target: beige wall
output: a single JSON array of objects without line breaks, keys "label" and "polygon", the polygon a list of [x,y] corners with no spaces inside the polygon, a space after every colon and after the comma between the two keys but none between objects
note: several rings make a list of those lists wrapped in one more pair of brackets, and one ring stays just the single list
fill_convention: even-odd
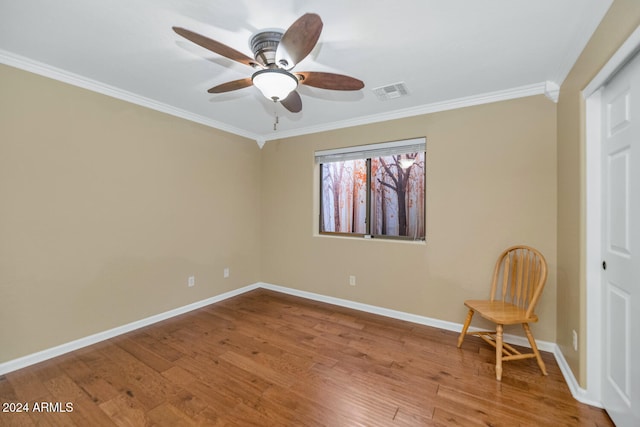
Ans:
[{"label": "beige wall", "polygon": [[[534,329],[538,339],[557,341],[581,385],[585,387],[584,180],[584,104],[578,94],[623,41],[640,23],[640,1],[616,0],[562,87],[558,106],[539,96],[270,142],[260,151],[255,142],[4,66],[0,70],[0,363],[256,282],[262,281],[460,323],[464,317],[463,298],[484,296],[495,255],[506,246],[520,241],[540,248],[550,263],[550,278],[539,310],[542,320]],[[313,162],[314,150],[416,137],[427,136],[427,244],[316,237],[317,178]],[[571,350],[571,329],[580,331],[580,353]],[[186,288],[188,275],[196,275],[197,287]],[[347,275],[357,275],[358,286],[348,287]],[[222,280],[222,268],[231,267],[231,278]]]},{"label": "beige wall", "polygon": [[[584,154],[585,144],[584,128],[585,104],[580,93],[594,77],[611,56],[640,24],[640,3],[636,0],[616,0],[603,20],[561,87],[558,109],[558,262],[558,311],[557,342],[574,374],[582,387],[586,387],[586,342],[588,338],[586,328],[586,318],[585,249],[585,174],[589,172],[584,170],[585,160]],[[578,330],[580,338],[579,352],[573,351],[571,331]]]},{"label": "beige wall", "polygon": [[[0,363],[250,284],[259,281],[260,154],[256,142],[2,65],[0,65],[0,286]],[[187,288],[187,276],[196,276],[196,287]],[[223,279],[223,267],[231,268],[230,279]]]},{"label": "beige wall", "polygon": [[[537,338],[554,342],[556,330],[556,105],[542,95],[520,99],[270,142],[263,149],[262,281],[458,323],[463,322],[466,312],[462,303],[465,298],[483,298],[488,296],[489,282],[495,260],[500,251],[512,244],[525,243],[539,248],[547,258],[550,268],[548,284],[538,310],[542,321],[533,327]],[[403,139],[421,136],[427,137],[427,244],[317,236],[317,169],[314,165],[314,150]],[[357,287],[348,286],[348,275],[356,275]],[[521,333],[516,327],[506,332]]]}]

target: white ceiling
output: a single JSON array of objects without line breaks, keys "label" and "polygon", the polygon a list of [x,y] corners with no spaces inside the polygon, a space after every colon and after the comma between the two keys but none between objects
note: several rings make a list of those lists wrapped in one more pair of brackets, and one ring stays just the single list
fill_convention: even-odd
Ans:
[{"label": "white ceiling", "polygon": [[[561,84],[613,0],[236,0],[232,1],[210,0],[0,0],[0,62],[15,66],[254,139],[261,143],[272,139],[521,96],[551,92]],[[254,86],[225,94],[208,94],[207,89],[218,84],[250,76],[253,69],[210,52],[173,33],[171,26],[181,26],[211,38],[252,56],[247,40],[258,30],[266,28],[285,29],[303,13],[316,12],[325,24],[317,46],[307,58],[297,65],[294,71],[326,71],[353,76],[365,82],[365,88],[356,92],[340,92],[300,86],[303,108],[302,113],[292,113],[264,98]],[[379,101],[371,89],[404,81],[409,91],[408,97]],[[279,116],[278,129],[273,131],[275,113]]]}]

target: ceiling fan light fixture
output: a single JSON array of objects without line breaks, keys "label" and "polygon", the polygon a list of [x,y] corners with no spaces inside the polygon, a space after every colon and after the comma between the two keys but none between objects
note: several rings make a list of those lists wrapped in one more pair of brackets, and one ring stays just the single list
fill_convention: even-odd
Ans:
[{"label": "ceiling fan light fixture", "polygon": [[268,100],[279,101],[286,99],[291,92],[297,88],[298,82],[297,78],[294,75],[283,69],[272,68],[268,69],[260,70],[253,74],[252,79],[253,84],[254,84]]}]

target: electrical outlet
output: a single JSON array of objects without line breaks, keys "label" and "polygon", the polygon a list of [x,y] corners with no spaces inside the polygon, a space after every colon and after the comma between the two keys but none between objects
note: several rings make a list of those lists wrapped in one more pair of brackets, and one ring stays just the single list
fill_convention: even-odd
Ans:
[{"label": "electrical outlet", "polygon": [[189,276],[188,279],[188,287],[192,287],[195,286],[195,276]]},{"label": "electrical outlet", "polygon": [[230,274],[230,270],[227,266],[227,268],[224,268],[223,273],[223,277],[225,278],[229,278]]},{"label": "electrical outlet", "polygon": [[573,343],[573,347],[574,351],[578,351],[578,335],[575,329],[574,331],[573,329],[572,333]]},{"label": "electrical outlet", "polygon": [[352,275],[350,275],[349,278],[349,285],[352,286],[356,286],[356,276]]}]

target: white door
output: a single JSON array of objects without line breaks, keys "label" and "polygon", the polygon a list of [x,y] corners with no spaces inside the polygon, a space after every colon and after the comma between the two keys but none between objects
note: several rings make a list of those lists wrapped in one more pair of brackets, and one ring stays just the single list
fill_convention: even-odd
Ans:
[{"label": "white door", "polygon": [[603,264],[602,268],[603,340],[602,398],[604,407],[618,427],[640,426],[640,55],[636,55],[604,88],[602,95],[602,180],[603,223],[602,232],[602,244]]}]

